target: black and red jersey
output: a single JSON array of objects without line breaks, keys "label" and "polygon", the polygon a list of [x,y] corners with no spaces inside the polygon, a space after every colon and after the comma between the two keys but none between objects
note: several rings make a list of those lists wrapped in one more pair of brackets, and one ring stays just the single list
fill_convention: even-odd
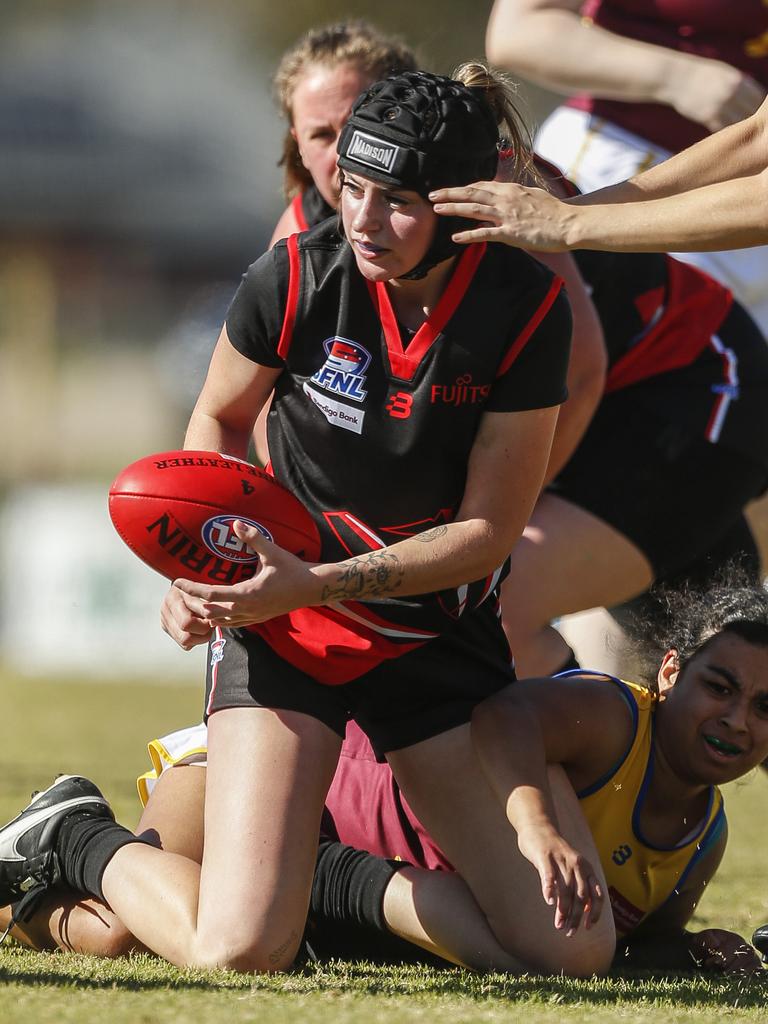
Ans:
[{"label": "black and red jersey", "polygon": [[[367,282],[358,271],[350,248],[331,221],[279,243],[248,270],[227,316],[227,334],[237,351],[261,364],[285,369],[277,382],[267,425],[272,472],[305,504],[317,522],[322,540],[322,560],[332,562],[380,548],[453,519],[462,499],[470,453],[483,413],[517,411],[556,405],[564,401],[570,333],[570,311],[559,280],[527,254],[502,246],[470,245],[457,260],[450,281],[431,317],[411,336],[399,326],[385,285]],[[380,602],[359,602],[292,613],[290,630],[279,619],[256,627],[285,658],[316,678],[330,646],[358,645],[360,673],[322,681],[345,682],[381,661],[434,637],[495,592],[501,570],[494,577],[444,593]],[[313,630],[318,618],[339,628],[333,638]]]},{"label": "black and red jersey", "polygon": [[722,444],[765,465],[767,456],[765,395],[768,390],[768,345],[757,326],[723,286],[697,268],[661,254],[616,254],[584,251],[573,254],[589,289],[604,331],[609,356],[605,390],[609,395],[631,387],[636,410],[639,396],[634,386],[648,381],[647,398],[651,406],[676,422],[703,436],[710,442]]},{"label": "black and red jersey", "polygon": [[324,199],[314,184],[295,195],[290,205],[300,231],[308,230],[330,217],[334,216],[336,212]]},{"label": "black and red jersey", "polygon": [[[605,392],[610,393],[644,380],[690,366],[709,349],[719,352],[716,337],[734,302],[731,291],[696,267],[660,253],[614,253],[579,249],[572,254],[588,289],[603,329],[608,359]],[[765,380],[767,368],[765,346],[757,326],[745,326],[740,340],[738,358],[743,368],[742,379]],[[541,175],[569,196],[579,195],[579,189],[554,165],[536,154],[535,163]]]},{"label": "black and red jersey", "polygon": [[573,253],[581,275],[587,284],[602,325],[608,354],[608,372],[605,391],[609,393],[644,379],[690,365],[709,344],[730,310],[733,300],[729,290],[698,269],[663,254],[645,253],[611,253],[584,250]]}]

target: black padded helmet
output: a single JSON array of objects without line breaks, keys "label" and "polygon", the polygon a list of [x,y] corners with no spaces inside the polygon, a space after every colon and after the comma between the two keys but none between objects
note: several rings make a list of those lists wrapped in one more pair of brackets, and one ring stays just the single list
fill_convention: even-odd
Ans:
[{"label": "black padded helmet", "polygon": [[[357,99],[338,141],[338,163],[340,168],[386,185],[418,192],[424,196],[435,188],[465,185],[477,180],[491,180],[496,173],[499,140],[497,123],[490,107],[477,92],[450,78],[423,72],[404,72],[374,84]],[[423,277],[434,265],[456,254],[460,247],[449,237],[465,223],[457,219],[440,217],[430,249],[420,264],[403,277]]]}]

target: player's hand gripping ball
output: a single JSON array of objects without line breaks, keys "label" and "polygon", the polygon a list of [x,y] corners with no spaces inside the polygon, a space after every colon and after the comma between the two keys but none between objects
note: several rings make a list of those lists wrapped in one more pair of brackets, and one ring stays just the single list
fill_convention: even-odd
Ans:
[{"label": "player's hand gripping ball", "polygon": [[173,451],[145,457],[129,465],[118,476],[109,490],[109,512],[115,528],[129,548],[153,569],[170,579],[185,578],[212,585],[232,585],[255,575],[259,559],[234,533],[233,524],[237,519],[257,529],[269,540],[307,561],[318,561],[321,543],[316,525],[301,502],[263,470],[234,457],[206,451]]}]

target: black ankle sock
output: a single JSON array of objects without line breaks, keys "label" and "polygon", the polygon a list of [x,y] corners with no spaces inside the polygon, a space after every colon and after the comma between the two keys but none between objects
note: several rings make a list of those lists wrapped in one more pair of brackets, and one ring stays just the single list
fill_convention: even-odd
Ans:
[{"label": "black ankle sock", "polygon": [[555,675],[562,672],[581,669],[582,667],[576,657],[575,653],[572,648],[568,647],[569,655],[565,661],[560,665],[556,671],[551,674]]},{"label": "black ankle sock", "polygon": [[321,839],[312,890],[310,911],[317,921],[353,924],[369,927],[381,932],[387,931],[383,913],[384,892],[391,878],[405,863],[382,858],[329,839]]},{"label": "black ankle sock", "polygon": [[126,828],[107,818],[94,816],[88,813],[73,812],[65,818],[60,827],[56,846],[63,877],[69,886],[79,892],[104,900],[101,884],[104,871],[109,861],[116,851],[129,843],[144,842]]}]

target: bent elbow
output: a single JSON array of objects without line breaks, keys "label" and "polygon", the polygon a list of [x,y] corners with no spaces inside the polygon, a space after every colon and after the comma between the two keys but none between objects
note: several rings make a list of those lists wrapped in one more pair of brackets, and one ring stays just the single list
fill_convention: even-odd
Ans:
[{"label": "bent elbow", "polygon": [[486,55],[489,62],[493,65],[504,68],[517,74],[525,75],[531,71],[530,62],[524,46],[520,45],[521,40],[517,34],[496,32],[490,26],[486,36]]},{"label": "bent elbow", "polygon": [[523,72],[530,59],[527,55],[527,35],[528,13],[526,9],[526,3],[519,0],[497,0],[490,15],[486,30],[485,45],[487,58],[490,63],[513,70]]}]

